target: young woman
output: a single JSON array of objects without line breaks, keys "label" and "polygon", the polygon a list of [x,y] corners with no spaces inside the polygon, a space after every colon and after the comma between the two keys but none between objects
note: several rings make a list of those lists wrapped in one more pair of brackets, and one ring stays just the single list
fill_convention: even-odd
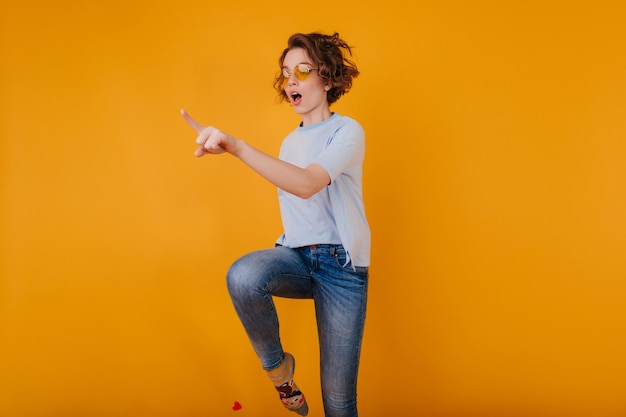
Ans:
[{"label": "young woman", "polygon": [[370,248],[370,232],[365,214],[362,195],[362,165],[364,157],[364,131],[354,119],[330,111],[330,106],[351,88],[353,79],[360,74],[351,57],[351,47],[336,34],[293,34],[279,59],[280,70],[273,85],[283,100],[289,102],[303,120],[283,141],[278,158],[267,155],[245,142],[215,128],[201,126],[182,110],[182,116],[198,132],[196,156],[229,152],[277,187],[284,232],[278,239],[274,247],[244,255],[233,264],[227,274],[228,289],[235,308],[262,366],[274,384],[285,407],[303,416],[309,411],[306,399],[294,381],[295,359],[284,351],[279,334],[279,323],[272,296],[314,300],[320,348],[321,388],[326,417],[357,417],[356,393],[357,377],[366,310]]}]

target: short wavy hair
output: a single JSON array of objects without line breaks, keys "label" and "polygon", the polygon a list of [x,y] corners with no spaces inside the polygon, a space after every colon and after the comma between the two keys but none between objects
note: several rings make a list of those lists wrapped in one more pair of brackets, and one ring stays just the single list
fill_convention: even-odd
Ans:
[{"label": "short wavy hair", "polygon": [[[353,79],[360,75],[356,65],[352,60],[352,49],[336,32],[332,35],[327,35],[317,32],[307,34],[297,33],[288,38],[288,45],[279,58],[279,68],[282,68],[286,55],[291,49],[300,48],[305,50],[317,68],[319,74],[331,87],[327,93],[327,98],[329,105],[334,103],[343,95],[349,91],[352,86]],[[281,71],[276,78],[273,85],[279,96],[279,101],[286,101],[290,100],[282,87],[284,79]]]}]

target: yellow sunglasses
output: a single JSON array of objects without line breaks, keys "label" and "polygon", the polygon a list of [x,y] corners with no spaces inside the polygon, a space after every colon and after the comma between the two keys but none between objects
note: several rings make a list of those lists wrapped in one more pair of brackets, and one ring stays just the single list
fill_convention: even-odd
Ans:
[{"label": "yellow sunglasses", "polygon": [[299,80],[302,81],[306,80],[311,72],[318,69],[312,68],[305,64],[298,64],[293,70],[292,72],[285,68],[277,74],[277,78],[281,80],[280,84],[282,89],[287,83],[292,74]]}]

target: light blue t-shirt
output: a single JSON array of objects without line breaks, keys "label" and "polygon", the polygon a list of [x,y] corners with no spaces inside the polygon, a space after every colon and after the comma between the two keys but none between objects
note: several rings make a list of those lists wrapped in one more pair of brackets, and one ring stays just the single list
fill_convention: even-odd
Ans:
[{"label": "light blue t-shirt", "polygon": [[364,132],[359,123],[348,117],[333,113],[331,117],[319,123],[297,128],[286,137],[281,146],[279,158],[304,169],[312,162],[321,165],[329,175],[332,183],[308,199],[302,199],[279,188],[278,194],[284,232],[276,243],[293,248],[317,244],[342,244],[354,266],[370,266],[370,231],[365,214],[362,192],[362,167],[365,150]]}]

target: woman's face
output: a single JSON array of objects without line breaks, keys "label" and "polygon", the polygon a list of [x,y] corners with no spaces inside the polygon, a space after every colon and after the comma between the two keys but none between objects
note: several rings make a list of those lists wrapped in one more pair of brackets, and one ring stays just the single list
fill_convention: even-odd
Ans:
[{"label": "woman's face", "polygon": [[[302,116],[303,121],[303,125],[318,123],[330,117],[330,112],[326,94],[329,87],[319,75],[316,67],[304,49],[300,48],[295,48],[288,51],[284,59],[282,70],[287,72],[289,76],[286,80],[284,88],[286,94],[295,111]],[[311,70],[308,74],[305,79],[298,79],[303,77],[303,74],[298,77],[297,70],[298,65],[302,65]]]}]

